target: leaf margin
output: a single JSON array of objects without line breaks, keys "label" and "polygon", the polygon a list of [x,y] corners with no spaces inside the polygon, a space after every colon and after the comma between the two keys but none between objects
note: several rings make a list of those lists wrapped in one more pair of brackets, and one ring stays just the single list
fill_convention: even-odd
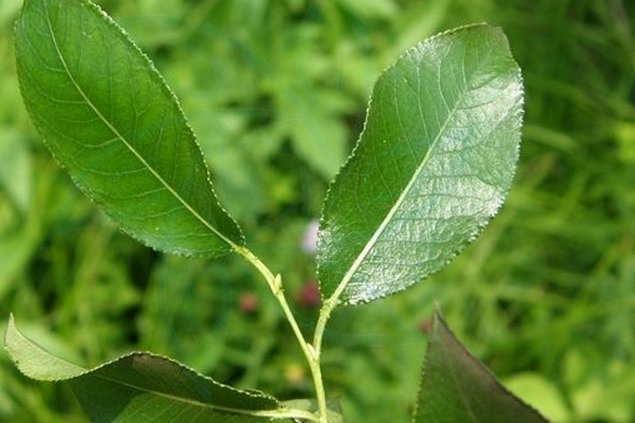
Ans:
[{"label": "leaf margin", "polygon": [[[331,311],[339,305],[355,306],[367,304],[399,293],[419,283],[442,270],[482,233],[482,229],[487,226],[498,213],[503,206],[512,186],[517,171],[525,112],[525,97],[524,80],[521,69],[513,55],[507,38],[500,26],[491,25],[486,22],[482,21],[458,26],[438,33],[421,41],[401,54],[382,70],[376,78],[368,100],[363,125],[354,147],[328,186],[320,213],[316,257],[316,274],[319,284],[322,303],[326,304]],[[349,268],[330,295],[326,296],[322,284],[320,274],[320,259],[324,254],[321,245],[323,241],[320,235],[327,216],[325,212],[336,185],[343,171],[356,156],[360,147],[360,143],[369,123],[369,113],[374,102],[376,86],[379,80],[398,65],[398,63],[422,45],[432,42],[441,37],[462,31],[479,27],[483,27],[499,31],[503,36],[507,46],[510,57],[516,65],[516,73],[520,87],[520,92],[518,118],[518,140],[514,154],[514,164],[509,185],[502,190],[502,200],[496,209],[478,229],[475,237],[467,240],[450,255],[441,267],[410,285],[404,286],[399,289],[376,296],[372,298],[354,301],[340,299],[348,284],[343,282],[351,268]],[[360,252],[351,267],[359,257]]]},{"label": "leaf margin", "polygon": [[467,358],[471,364],[476,365],[478,369],[482,371],[484,376],[490,379],[494,384],[506,397],[527,410],[531,413],[542,423],[551,423],[534,407],[515,395],[501,383],[492,370],[488,368],[485,364],[473,355],[467,348],[456,336],[443,317],[439,304],[435,303],[432,317],[431,330],[426,343],[426,350],[423,364],[419,373],[420,374],[416,397],[416,401],[411,414],[411,423],[417,423],[417,413],[421,406],[421,395],[424,388],[424,384],[428,376],[428,365],[432,351],[432,347],[438,343],[438,333],[442,333],[450,338],[450,340],[463,356]]},{"label": "leaf margin", "polygon": [[[244,395],[254,399],[272,402],[271,403],[276,406],[269,409],[238,409],[197,402],[197,405],[224,413],[257,417],[268,418],[272,421],[299,418],[313,419],[315,416],[303,410],[289,407],[283,402],[268,394],[257,390],[242,390],[219,382],[169,357],[145,351],[136,351],[125,354],[90,369],[84,368],[57,357],[51,354],[28,337],[18,329],[14,315],[10,313],[3,339],[3,346],[9,357],[21,374],[33,380],[47,382],[70,382],[75,379],[85,376],[91,376],[92,373],[117,364],[124,360],[138,356],[149,357],[154,360],[159,360],[186,371],[221,389],[227,389],[235,394]],[[24,367],[29,358],[28,356],[33,354],[58,363],[66,368],[67,374],[57,377],[48,376],[46,371],[39,373]],[[26,356],[23,351],[18,351],[24,346],[31,351]],[[158,392],[147,392],[162,396],[169,396]],[[190,400],[180,400],[185,403],[194,403]],[[172,399],[179,400],[171,395]],[[105,379],[116,383],[117,381]],[[139,390],[143,389],[129,386]]]},{"label": "leaf margin", "polygon": [[[199,258],[219,258],[246,247],[246,242],[244,234],[237,221],[220,201],[212,180],[212,173],[209,165],[204,157],[201,145],[189,122],[178,98],[154,63],[146,53],[135,43],[130,34],[97,4],[90,0],[73,0],[103,21],[124,44],[142,59],[149,78],[156,82],[168,101],[175,106],[190,137],[188,141],[193,143],[204,167],[207,186],[205,188],[210,190],[214,205],[220,214],[224,216],[232,227],[236,240],[216,229],[202,217],[194,213],[196,219],[209,228],[211,233],[227,246],[222,251],[212,255],[205,253],[194,253],[172,248],[160,247],[153,245],[124,224],[110,212],[103,202],[96,199],[92,192],[92,188],[82,182],[74,175],[69,172],[68,168],[53,150],[49,147],[49,143],[43,133],[37,120],[32,118],[33,114],[29,102],[22,100],[38,135],[57,164],[71,179],[73,183],[88,200],[111,219],[121,231],[143,245],[155,251],[184,257]],[[13,33],[13,47],[17,63],[18,45],[18,38],[16,34],[26,7],[35,0],[24,0],[14,24]],[[22,99],[27,98],[21,81],[18,85]],[[21,73],[20,67],[16,62],[16,71],[19,77]],[[183,202],[184,208],[191,209],[187,203]],[[118,138],[128,142],[117,134]],[[41,0],[48,4],[49,0]]]}]

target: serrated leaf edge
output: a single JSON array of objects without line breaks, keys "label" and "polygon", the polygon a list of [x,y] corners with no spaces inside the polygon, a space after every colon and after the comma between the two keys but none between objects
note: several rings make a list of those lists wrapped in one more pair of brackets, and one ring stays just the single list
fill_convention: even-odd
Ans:
[{"label": "serrated leaf edge", "polygon": [[[25,376],[38,381],[57,382],[70,381],[79,377],[90,375],[144,392],[201,407],[228,413],[255,416],[275,419],[292,418],[299,416],[297,410],[291,409],[285,406],[274,397],[263,392],[254,390],[241,390],[225,384],[218,382],[175,360],[155,353],[137,351],[126,354],[90,369],[81,367],[54,356],[27,337],[17,328],[13,314],[10,314],[4,337],[4,348],[20,372]],[[218,387],[257,399],[269,400],[275,403],[276,408],[255,410],[243,409],[237,409],[205,403],[143,388],[99,375],[91,375],[98,370],[114,365],[123,360],[138,356],[142,356],[164,361],[174,365],[193,374]],[[17,335],[25,342],[47,355],[77,369],[77,373],[72,376],[52,379],[48,378],[40,378],[24,370],[19,361],[15,356],[9,341],[9,335]],[[307,419],[307,416],[300,416]]]},{"label": "serrated leaf edge", "polygon": [[537,409],[516,396],[501,383],[498,380],[495,374],[470,352],[458,339],[445,321],[442,315],[438,304],[435,304],[432,320],[432,332],[427,342],[424,360],[420,374],[421,376],[419,382],[416,396],[417,400],[413,408],[411,423],[416,423],[417,415],[420,405],[418,400],[423,389],[423,384],[426,377],[426,365],[430,357],[431,343],[437,335],[440,326],[441,330],[445,330],[455,341],[460,347],[461,353],[473,362],[487,374],[502,391],[505,396],[521,404],[534,413],[546,423],[550,423]]},{"label": "serrated leaf edge", "polygon": [[[378,80],[393,69],[403,59],[421,47],[443,36],[479,27],[485,27],[495,29],[501,29],[484,22],[468,24],[443,31],[420,42],[403,53],[381,72],[375,81],[367,106],[364,122],[355,146],[329,185],[322,206],[319,222],[319,229],[323,226],[326,217],[325,210],[333,189],[342,171],[355,156],[367,127],[370,109],[373,103],[374,88]],[[347,300],[342,302],[339,298],[347,286],[347,282],[343,283],[349,272],[347,272],[331,295],[327,300],[320,285],[320,292],[323,303],[327,301],[338,304],[342,303],[346,305],[361,305],[393,295],[408,289],[411,285],[402,287],[389,293],[385,293],[373,298],[354,301]],[[520,67],[516,66],[521,89],[521,94],[518,113],[519,125],[522,132],[524,113],[524,82]],[[470,244],[474,239],[469,239],[453,252],[439,269],[423,278],[426,279],[441,270],[457,256],[465,246]],[[490,217],[476,229],[476,236],[498,213],[503,204],[501,203]],[[320,262],[321,251],[320,244],[321,239],[318,235],[317,244],[316,262]],[[511,188],[512,183],[501,192],[505,198]],[[515,157],[517,162],[520,150],[520,142],[516,147]],[[320,267],[318,264],[316,272],[318,281],[320,281]],[[509,50],[510,57],[516,63],[515,59]],[[513,173],[515,177],[516,166]]]},{"label": "serrated leaf edge", "polygon": [[[125,29],[121,26],[98,5],[88,0],[75,0],[103,20],[114,29],[116,34],[130,47],[143,58],[150,74],[156,81],[167,96],[177,107],[178,112],[182,115],[184,123],[199,153],[203,157],[201,146],[187,118],[177,97],[149,57],[132,39]],[[230,247],[227,251],[215,255],[216,258],[227,254],[236,247],[245,245],[245,240],[243,232],[237,222],[221,203],[218,198],[212,182],[210,169],[208,163],[203,159],[208,186],[219,210],[226,215],[233,225],[238,237],[235,243],[215,228],[194,210],[158,175],[159,180],[192,214]],[[135,240],[155,250],[186,257],[207,257],[207,254],[200,254],[174,249],[167,251],[160,248],[148,245],[145,240],[115,220],[122,231]],[[85,185],[74,176],[68,173],[74,184],[82,189],[91,202],[99,206],[103,205],[90,194],[91,189]],[[17,30],[21,17],[31,0],[25,0],[20,13],[14,25],[14,32]],[[61,168],[66,169],[66,167],[49,148],[54,159]],[[115,135],[128,146],[128,142],[116,130]],[[37,123],[32,119],[34,125],[38,130],[38,134],[42,133]],[[25,98],[22,84],[19,84],[21,95]],[[110,217],[115,218],[105,209],[101,209]],[[40,134],[44,144],[48,144],[47,140]],[[148,166],[152,174],[156,176],[152,168]],[[15,47],[16,37],[14,37],[14,50],[18,51]],[[67,72],[75,85],[74,78]],[[66,61],[60,54],[60,59],[64,62]],[[110,129],[109,122],[103,120]],[[26,108],[30,111],[30,107],[25,103]],[[16,72],[20,73],[19,65]],[[84,98],[83,92],[77,87]],[[146,165],[145,160],[141,159],[144,165]],[[134,149],[130,150],[137,155]],[[88,101],[92,109],[92,103]]]}]

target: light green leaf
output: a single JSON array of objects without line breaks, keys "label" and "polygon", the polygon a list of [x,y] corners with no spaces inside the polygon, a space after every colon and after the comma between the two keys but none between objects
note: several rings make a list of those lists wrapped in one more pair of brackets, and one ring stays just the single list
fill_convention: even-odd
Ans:
[{"label": "light green leaf", "polygon": [[[335,399],[327,399],[327,417],[328,423],[344,423],[344,421],[339,400]],[[311,413],[316,413],[318,409],[317,401],[313,399],[297,399],[283,402],[284,405],[294,409],[304,410]],[[295,420],[299,423],[303,422],[300,418]]]},{"label": "light green leaf", "polygon": [[425,364],[413,420],[416,423],[548,423],[539,413],[516,398],[498,382],[490,371],[467,351],[453,335],[437,310],[433,318],[432,332],[428,341]]},{"label": "light green leaf", "polygon": [[354,152],[330,188],[323,211],[318,241],[318,272],[323,295],[352,304],[371,301],[402,290],[441,268],[478,234],[500,207],[511,184],[518,156],[522,116],[523,86],[519,68],[512,58],[506,38],[500,29],[481,24],[459,28],[430,38],[410,50],[381,75],[374,88],[364,129]]},{"label": "light green leaf", "polygon": [[90,370],[71,364],[52,355],[24,336],[17,328],[11,315],[5,334],[5,348],[18,369],[28,377],[42,381],[67,381],[93,423],[138,423],[163,422],[222,423],[230,421],[238,423],[253,423],[266,422],[272,419],[315,418],[309,412],[283,405],[271,396],[255,391],[241,391],[219,383],[167,358],[148,353],[137,352],[129,354]]},{"label": "light green leaf", "polygon": [[221,255],[243,242],[239,228],[220,206],[212,190],[208,171],[198,145],[176,99],[150,61],[117,25],[95,5],[86,0],[26,0],[16,26],[16,57],[22,95],[30,115],[46,144],[60,163],[66,168],[79,188],[101,206],[126,232],[148,245],[161,251],[185,255],[210,257]]}]

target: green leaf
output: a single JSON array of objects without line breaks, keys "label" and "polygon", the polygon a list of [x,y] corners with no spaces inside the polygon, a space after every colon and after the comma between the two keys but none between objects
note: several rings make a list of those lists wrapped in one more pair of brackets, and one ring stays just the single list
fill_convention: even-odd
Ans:
[{"label": "green leaf", "polygon": [[428,341],[425,364],[413,421],[417,423],[548,423],[539,413],[515,397],[499,383],[488,369],[468,352],[453,335],[438,311],[435,311],[431,335]]},{"label": "green leaf", "polygon": [[314,416],[306,411],[283,405],[271,396],[255,391],[241,391],[214,381],[170,359],[152,354],[137,352],[129,354],[95,368],[88,370],[55,357],[24,336],[16,327],[14,317],[10,316],[5,335],[5,348],[19,370],[30,378],[42,381],[67,381],[93,423],[124,423],[177,422],[208,423],[219,422],[254,423],[265,422],[275,419],[306,418]]},{"label": "green leaf", "polygon": [[198,145],[176,99],[150,61],[115,23],[96,6],[86,0],[26,0],[16,26],[16,55],[21,91],[29,113],[45,143],[82,191],[102,207],[127,233],[157,250],[183,255],[212,257],[224,254],[243,242],[240,229],[220,206],[212,189],[208,171]]},{"label": "green leaf", "polygon": [[[344,421],[339,400],[335,399],[327,399],[327,417],[328,423],[344,423]],[[294,409],[304,410],[311,413],[317,413],[319,408],[318,409],[317,401],[313,399],[297,399],[295,400],[284,401],[283,404]],[[304,420],[296,419],[296,422],[300,423]]]},{"label": "green leaf", "polygon": [[371,301],[402,290],[441,268],[478,234],[499,209],[512,182],[518,155],[522,117],[523,90],[520,70],[511,55],[506,37],[500,29],[481,24],[459,28],[433,37],[411,49],[381,75],[374,88],[364,128],[356,149],[330,188],[323,211],[318,241],[318,273],[323,295],[352,304]]}]

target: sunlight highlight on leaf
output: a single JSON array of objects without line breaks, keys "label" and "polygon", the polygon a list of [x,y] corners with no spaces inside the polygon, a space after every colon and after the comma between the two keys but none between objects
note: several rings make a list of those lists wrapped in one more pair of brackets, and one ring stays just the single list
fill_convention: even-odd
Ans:
[{"label": "sunlight highlight on leaf", "polygon": [[479,233],[501,206],[512,181],[518,156],[523,108],[523,87],[519,68],[511,56],[507,39],[500,29],[482,23],[449,31],[424,41],[409,51],[381,75],[374,88],[363,132],[353,154],[331,186],[324,206],[318,241],[318,272],[323,296],[353,304],[371,301],[402,290],[440,269]]}]

